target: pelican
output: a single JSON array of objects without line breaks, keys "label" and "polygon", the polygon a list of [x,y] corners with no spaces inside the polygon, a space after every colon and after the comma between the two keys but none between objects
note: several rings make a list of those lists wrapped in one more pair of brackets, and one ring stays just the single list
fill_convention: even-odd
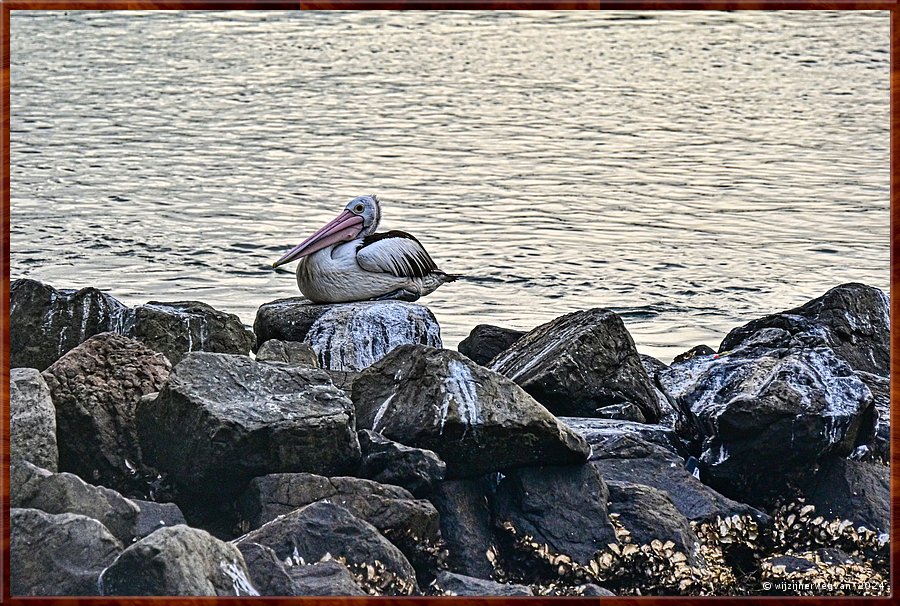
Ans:
[{"label": "pelican", "polygon": [[381,218],[380,202],[375,195],[355,197],[345,207],[343,212],[273,264],[273,269],[299,258],[296,274],[298,286],[303,295],[315,303],[336,303],[356,301],[396,299],[406,301],[414,301],[433,292],[443,284],[454,280],[458,277],[441,271],[420,243],[414,236],[402,231],[375,233]]}]

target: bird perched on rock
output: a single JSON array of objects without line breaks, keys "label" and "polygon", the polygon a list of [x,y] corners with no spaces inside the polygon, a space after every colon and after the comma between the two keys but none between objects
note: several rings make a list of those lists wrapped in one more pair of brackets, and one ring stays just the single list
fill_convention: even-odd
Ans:
[{"label": "bird perched on rock", "polygon": [[414,236],[402,231],[375,233],[381,218],[380,204],[375,195],[355,197],[346,206],[343,212],[273,264],[275,268],[299,258],[296,274],[298,286],[303,295],[315,303],[335,303],[356,301],[393,299],[407,301],[414,301],[433,292],[440,286],[458,278],[439,269],[421,244]]}]

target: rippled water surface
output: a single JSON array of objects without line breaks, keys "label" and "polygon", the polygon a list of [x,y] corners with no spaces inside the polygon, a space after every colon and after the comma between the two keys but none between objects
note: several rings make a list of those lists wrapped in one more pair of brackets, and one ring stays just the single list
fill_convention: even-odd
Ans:
[{"label": "rippled water surface", "polygon": [[841,282],[860,281],[888,289],[888,140],[889,19],[887,12],[623,12],[579,13],[13,12],[12,16],[11,217],[11,273],[63,287],[98,286],[131,305],[153,300],[202,300],[252,323],[260,303],[297,294],[292,265],[276,272],[269,265],[359,194],[377,193],[383,201],[384,227],[415,233],[443,269],[468,276],[424,299],[441,321],[446,346],[455,346],[477,322],[528,329],[566,312],[599,305],[621,312],[641,351],[666,359],[702,341],[715,347],[728,329],[762,314],[799,304]]}]

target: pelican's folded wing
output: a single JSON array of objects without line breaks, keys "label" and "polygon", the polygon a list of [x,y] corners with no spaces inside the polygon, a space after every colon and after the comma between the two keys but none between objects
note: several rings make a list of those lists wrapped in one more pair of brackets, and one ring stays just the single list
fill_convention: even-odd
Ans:
[{"label": "pelican's folded wing", "polygon": [[437,266],[416,238],[411,235],[401,231],[391,231],[386,233],[376,234],[364,238],[362,245],[357,249],[357,262],[362,269],[375,273],[389,273],[398,277],[423,277],[433,271],[437,270]]}]

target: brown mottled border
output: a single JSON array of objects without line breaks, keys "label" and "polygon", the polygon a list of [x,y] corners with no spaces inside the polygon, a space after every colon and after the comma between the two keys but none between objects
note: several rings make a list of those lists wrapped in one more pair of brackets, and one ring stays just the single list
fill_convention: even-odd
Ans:
[{"label": "brown mottled border", "polygon": [[[900,58],[900,0],[676,0],[670,1],[632,0],[447,0],[443,2],[424,0],[302,0],[291,2],[279,0],[0,0],[0,38],[2,65],[0,104],[2,111],[2,140],[0,146],[2,201],[0,208],[0,252],[2,256],[2,275],[0,279],[0,372],[2,376],[0,396],[0,496],[3,502],[0,517],[0,567],[0,603],[84,606],[115,603],[127,606],[192,603],[215,604],[234,604],[248,598],[11,598],[9,594],[9,544],[8,525],[10,502],[9,487],[9,358],[10,214],[10,11],[15,10],[292,9],[316,10],[335,9],[513,9],[740,10],[890,10],[890,28],[890,193],[891,295],[900,281],[900,231]],[[785,603],[860,605],[866,603],[890,604],[891,598],[850,598],[718,597],[696,598],[666,597],[566,598],[452,598],[448,597],[372,598],[264,598],[251,598],[254,604],[352,606],[368,604],[468,604],[493,605],[511,602],[530,605],[564,602],[568,604],[682,604],[689,606],[735,602],[773,606]],[[892,507],[891,576],[892,595],[897,595],[899,545],[896,537],[900,508],[896,507],[900,488],[893,473],[891,483]],[[900,335],[895,329],[891,334],[891,418],[897,419],[900,386],[896,380],[900,371]],[[900,431],[894,424],[891,428],[891,468],[896,471],[900,458]],[[891,325],[900,326],[900,310],[891,297]]]}]

